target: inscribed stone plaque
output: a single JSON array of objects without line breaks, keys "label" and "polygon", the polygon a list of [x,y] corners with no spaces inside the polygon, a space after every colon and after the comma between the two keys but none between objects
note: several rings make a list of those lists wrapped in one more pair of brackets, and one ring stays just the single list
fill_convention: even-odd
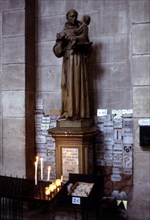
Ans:
[{"label": "inscribed stone plaque", "polygon": [[68,179],[69,173],[79,173],[79,149],[77,148],[67,148],[63,147],[62,150],[62,172],[63,176],[66,180],[67,177]]}]

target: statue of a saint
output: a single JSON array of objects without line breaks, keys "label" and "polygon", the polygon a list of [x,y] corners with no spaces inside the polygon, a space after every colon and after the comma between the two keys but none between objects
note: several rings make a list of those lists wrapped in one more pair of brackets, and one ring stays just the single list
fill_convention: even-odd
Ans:
[{"label": "statue of a saint", "polygon": [[78,13],[74,9],[67,11],[66,17],[67,21],[62,32],[56,34],[56,42],[53,48],[54,54],[58,57],[63,57],[62,76],[61,82],[62,96],[62,103],[61,114],[60,118],[69,118],[78,119],[89,118],[90,116],[89,99],[89,95],[88,82],[86,65],[87,59],[90,54],[91,50],[91,44],[93,44],[89,41],[88,32],[88,26],[90,22],[90,16],[84,16],[82,21],[77,21]]}]

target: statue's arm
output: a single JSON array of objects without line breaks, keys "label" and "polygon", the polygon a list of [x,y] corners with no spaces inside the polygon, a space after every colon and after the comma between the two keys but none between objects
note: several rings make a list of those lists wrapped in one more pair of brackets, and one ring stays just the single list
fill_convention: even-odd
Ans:
[{"label": "statue's arm", "polygon": [[61,57],[64,55],[64,49],[61,41],[57,42],[56,42],[53,48],[53,51],[56,57],[60,58]]},{"label": "statue's arm", "polygon": [[77,42],[78,43],[79,41],[80,45],[82,41],[83,44],[87,42],[88,36],[88,29],[87,25],[83,25],[85,26],[82,25],[82,31],[79,35],[76,36]]},{"label": "statue's arm", "polygon": [[55,56],[59,58],[63,56],[65,51],[65,43],[66,39],[65,41],[66,35],[67,34],[63,31],[61,32],[56,34],[56,42],[53,48],[53,53],[54,51]]}]

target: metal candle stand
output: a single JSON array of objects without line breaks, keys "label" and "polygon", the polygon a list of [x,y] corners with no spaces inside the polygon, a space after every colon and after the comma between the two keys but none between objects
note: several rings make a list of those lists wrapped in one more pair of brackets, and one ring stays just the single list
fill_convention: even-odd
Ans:
[{"label": "metal candle stand", "polygon": [[[69,174],[69,181],[65,184],[61,183],[61,185],[54,190],[52,194],[48,195],[45,194],[45,188],[52,182],[38,181],[36,186],[34,180],[28,179],[17,178],[4,176],[0,176],[0,219],[2,220],[6,219],[13,220],[23,220],[24,214],[24,207],[23,209],[24,202],[32,202],[36,206],[37,203],[41,205],[46,203],[49,210],[54,214],[56,209],[60,207],[73,208],[73,209],[78,208],[85,211],[87,217],[88,215],[88,210],[92,208],[93,209],[98,209],[100,204],[100,200],[102,196],[103,190],[103,178],[100,176],[91,175],[77,174]],[[94,183],[93,189],[87,198],[82,198],[84,197],[79,198],[81,202],[80,204],[72,204],[72,196],[68,196],[67,187],[69,182],[75,183],[79,181],[93,183]]]}]

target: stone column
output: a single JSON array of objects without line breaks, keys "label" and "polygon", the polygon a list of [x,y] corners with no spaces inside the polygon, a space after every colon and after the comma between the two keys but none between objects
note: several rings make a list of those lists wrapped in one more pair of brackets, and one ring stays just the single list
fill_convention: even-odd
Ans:
[{"label": "stone column", "polygon": [[2,174],[5,175],[33,177],[34,171],[34,163],[33,163],[35,151],[34,140],[34,114],[35,78],[34,55],[34,1],[22,0],[11,1],[11,0],[2,1],[2,89],[1,93],[2,101],[2,125],[3,129],[2,140]]}]

